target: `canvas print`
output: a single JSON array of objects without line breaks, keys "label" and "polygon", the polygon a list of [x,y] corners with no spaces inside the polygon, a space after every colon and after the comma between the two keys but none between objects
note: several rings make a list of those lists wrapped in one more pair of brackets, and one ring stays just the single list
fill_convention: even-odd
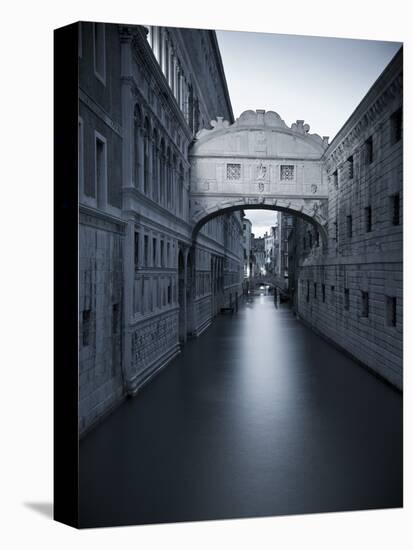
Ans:
[{"label": "canvas print", "polygon": [[78,404],[78,527],[94,527],[394,508],[403,506],[402,446],[403,208],[403,64],[402,43],[107,23],[77,22],[78,106]]}]

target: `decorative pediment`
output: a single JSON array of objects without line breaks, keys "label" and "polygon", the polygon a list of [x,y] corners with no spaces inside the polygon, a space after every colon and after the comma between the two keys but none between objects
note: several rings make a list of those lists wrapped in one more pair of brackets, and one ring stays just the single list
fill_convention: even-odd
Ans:
[{"label": "decorative pediment", "polygon": [[328,145],[328,137],[323,138],[316,134],[309,134],[310,126],[302,120],[298,120],[289,127],[284,121],[279,114],[273,111],[257,110],[249,110],[242,113],[238,119],[232,124],[220,117],[210,123],[211,129],[203,129],[198,132],[192,151],[192,155],[202,154],[210,152],[216,154],[220,153],[224,156],[231,153],[262,156],[302,158],[320,158]]}]

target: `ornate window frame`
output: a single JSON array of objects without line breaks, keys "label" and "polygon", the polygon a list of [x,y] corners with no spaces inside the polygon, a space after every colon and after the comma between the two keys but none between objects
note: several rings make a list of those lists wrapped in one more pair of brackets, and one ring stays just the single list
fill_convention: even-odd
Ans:
[{"label": "ornate window frame", "polygon": [[[296,182],[296,178],[297,166],[294,164],[288,164],[284,163],[286,164],[280,164],[279,167],[279,181],[282,183],[294,183]],[[292,169],[292,177],[283,177],[283,172],[285,172],[286,171],[282,169],[287,169],[287,173],[288,173],[288,169]]]}]

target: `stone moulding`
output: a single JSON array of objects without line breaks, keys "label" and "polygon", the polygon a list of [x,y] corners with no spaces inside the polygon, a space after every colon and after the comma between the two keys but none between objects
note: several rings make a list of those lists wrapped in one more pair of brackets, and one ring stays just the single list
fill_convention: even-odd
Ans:
[{"label": "stone moulding", "polygon": [[149,365],[144,369],[134,375],[128,377],[125,381],[125,387],[127,395],[131,396],[135,396],[141,388],[145,385],[175,358],[180,352],[180,346],[178,342],[174,347],[166,352],[162,356],[157,358]]}]

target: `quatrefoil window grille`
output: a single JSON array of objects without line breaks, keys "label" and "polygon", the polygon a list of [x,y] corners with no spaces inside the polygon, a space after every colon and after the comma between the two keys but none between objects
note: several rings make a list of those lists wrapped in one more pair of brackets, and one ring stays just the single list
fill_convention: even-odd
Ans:
[{"label": "quatrefoil window grille", "polygon": [[227,180],[239,180],[241,177],[241,165],[239,164],[227,164]]},{"label": "quatrefoil window grille", "polygon": [[280,177],[281,181],[293,181],[294,179],[294,165],[281,165],[280,170]]}]

